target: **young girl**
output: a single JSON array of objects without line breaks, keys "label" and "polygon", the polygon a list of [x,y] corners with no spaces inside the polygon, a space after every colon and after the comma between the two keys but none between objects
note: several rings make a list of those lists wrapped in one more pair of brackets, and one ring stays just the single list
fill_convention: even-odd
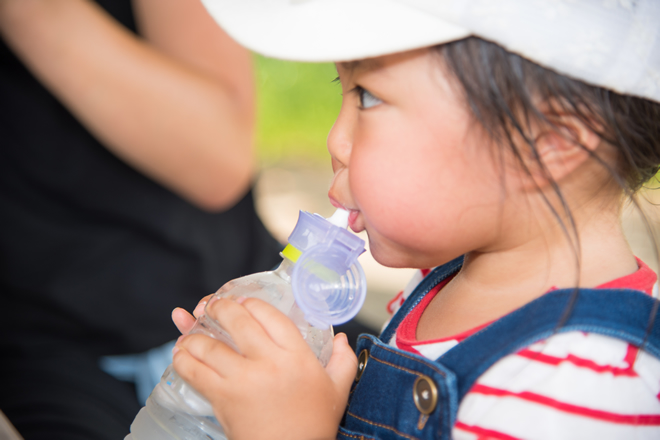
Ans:
[{"label": "young girl", "polygon": [[[256,300],[216,300],[208,310],[234,338],[242,354],[204,336],[183,337],[177,346],[173,364],[181,376],[211,400],[218,418],[232,439],[507,439],[660,438],[660,320],[652,293],[656,275],[632,254],[620,227],[620,210],[627,199],[657,172],[660,161],[660,3],[653,1],[413,1],[251,1],[206,0],[207,7],[231,35],[249,47],[272,56],[302,60],[335,60],[342,87],[343,106],[327,141],[335,174],[329,193],[332,204],[349,209],[352,230],[366,230],[374,258],[388,267],[434,268],[404,294],[397,312],[379,337],[361,335],[355,360],[342,334],[336,337],[333,358],[326,369],[321,368],[293,325],[270,306]],[[174,319],[185,334],[193,318],[176,310]]]}]

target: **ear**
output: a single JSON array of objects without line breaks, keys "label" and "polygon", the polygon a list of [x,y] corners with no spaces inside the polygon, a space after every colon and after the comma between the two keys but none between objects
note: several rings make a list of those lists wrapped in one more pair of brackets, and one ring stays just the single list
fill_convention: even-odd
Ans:
[{"label": "ear", "polygon": [[601,138],[576,116],[565,114],[561,115],[553,114],[551,119],[555,126],[539,128],[535,138],[535,144],[540,160],[544,164],[545,170],[540,167],[535,157],[530,159],[528,165],[535,184],[539,187],[546,187],[550,181],[560,182],[588,161],[601,144]]}]

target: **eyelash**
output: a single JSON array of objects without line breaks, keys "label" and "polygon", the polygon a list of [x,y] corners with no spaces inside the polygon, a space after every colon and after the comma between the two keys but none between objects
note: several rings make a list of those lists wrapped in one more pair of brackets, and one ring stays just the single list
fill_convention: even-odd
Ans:
[{"label": "eyelash", "polygon": [[[355,87],[354,91],[358,94],[359,102],[359,108],[363,110],[365,110],[373,107],[381,103],[382,101],[370,92],[364,88],[359,85]],[[369,106],[365,106],[365,94],[368,94],[370,96],[374,99],[378,101],[378,102],[374,104]]]},{"label": "eyelash", "polygon": [[[367,93],[373,98],[379,101],[377,104],[373,104],[376,105],[382,101],[367,90],[362,87],[358,85],[349,92],[353,92],[357,93],[360,102],[359,107],[360,109],[365,110],[369,108],[374,107],[373,106],[367,107],[364,106],[364,94]],[[330,82],[335,83],[340,82],[340,77],[338,76]]]}]

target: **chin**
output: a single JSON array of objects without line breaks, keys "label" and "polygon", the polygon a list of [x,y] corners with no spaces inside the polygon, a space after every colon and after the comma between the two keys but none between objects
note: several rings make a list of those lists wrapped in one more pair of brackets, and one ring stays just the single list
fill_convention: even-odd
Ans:
[{"label": "chin", "polygon": [[400,249],[395,246],[387,245],[371,240],[369,242],[369,249],[374,259],[380,264],[386,267],[397,268],[430,269],[447,263],[451,261],[462,254],[445,253],[441,254],[432,254],[424,250],[417,251],[405,249]]},{"label": "chin", "polygon": [[380,264],[386,267],[395,268],[417,268],[412,260],[412,259],[399,255],[391,250],[385,249],[377,245],[370,242],[370,251],[374,259]]}]

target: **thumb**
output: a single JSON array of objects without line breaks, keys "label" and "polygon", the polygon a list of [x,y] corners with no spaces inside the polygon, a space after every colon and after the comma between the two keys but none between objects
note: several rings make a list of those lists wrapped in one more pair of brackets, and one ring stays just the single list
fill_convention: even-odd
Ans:
[{"label": "thumb", "polygon": [[179,331],[184,335],[188,334],[196,322],[195,318],[182,308],[176,307],[172,312],[172,319]]},{"label": "thumb", "polygon": [[349,344],[345,333],[340,333],[335,336],[333,344],[333,353],[326,367],[326,371],[330,378],[335,384],[338,390],[348,393],[351,385],[354,380],[357,370],[357,358]]}]

